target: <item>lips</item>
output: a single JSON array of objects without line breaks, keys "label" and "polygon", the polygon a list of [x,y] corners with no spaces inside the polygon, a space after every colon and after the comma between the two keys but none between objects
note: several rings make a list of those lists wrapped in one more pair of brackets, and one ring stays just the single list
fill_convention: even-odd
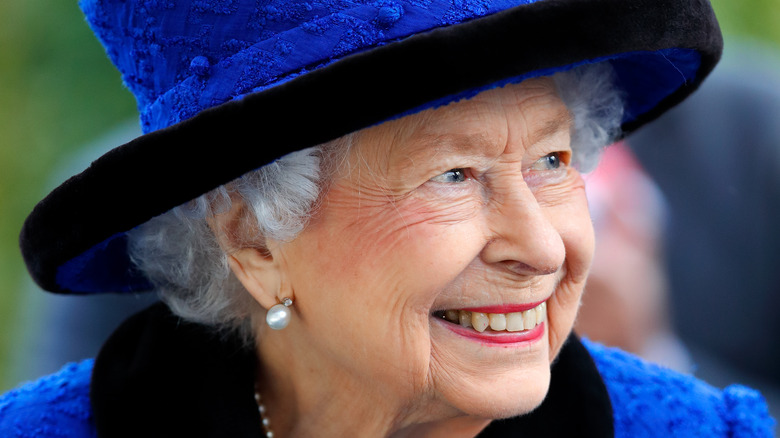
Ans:
[{"label": "lips", "polygon": [[[462,309],[451,309],[435,312],[434,316],[439,317],[450,323],[459,325],[462,329],[470,329],[480,333],[487,332],[519,332],[530,331],[541,325],[547,318],[547,305],[546,301],[528,305],[506,306],[498,306]],[[505,312],[497,312],[502,309]],[[528,309],[519,311],[519,309]]]}]

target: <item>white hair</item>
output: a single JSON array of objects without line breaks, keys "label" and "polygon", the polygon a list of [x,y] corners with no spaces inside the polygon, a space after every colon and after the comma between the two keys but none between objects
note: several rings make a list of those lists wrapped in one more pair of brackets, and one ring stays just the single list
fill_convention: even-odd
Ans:
[{"label": "white hair", "polygon": [[623,97],[615,85],[615,77],[611,64],[604,62],[595,64],[587,64],[565,72],[558,73],[553,76],[559,94],[572,115],[571,145],[573,153],[573,164],[582,172],[592,171],[598,163],[602,149],[620,136],[624,109]]},{"label": "white hair", "polygon": [[[156,287],[161,297],[175,313],[185,319],[213,326],[219,329],[237,330],[248,342],[253,337],[253,317],[263,312],[232,274],[228,264],[228,258],[209,225],[209,219],[230,209],[234,199],[241,199],[247,208],[249,229],[254,230],[256,239],[268,238],[278,241],[290,241],[303,230],[328,179],[323,167],[338,156],[344,157],[351,141],[351,135],[329,143],[289,154],[147,222],[128,233],[130,255],[133,262]],[[619,135],[623,111],[622,99],[613,84],[613,71],[608,63],[582,66],[553,76],[560,96],[571,112],[573,120],[572,139],[573,161],[578,168],[586,171],[595,167],[601,150]]]}]

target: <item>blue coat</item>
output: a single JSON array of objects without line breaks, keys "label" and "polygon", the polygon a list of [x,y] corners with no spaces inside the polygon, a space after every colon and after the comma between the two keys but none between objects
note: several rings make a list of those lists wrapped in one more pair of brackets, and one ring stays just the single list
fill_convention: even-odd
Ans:
[{"label": "blue coat", "polygon": [[[182,323],[159,308],[123,326],[105,346],[96,363],[91,359],[67,365],[56,373],[20,387],[0,397],[0,437],[62,437],[84,438],[102,436],[223,436],[227,437],[260,436],[259,421],[252,397],[252,386],[242,375],[253,376],[254,365],[252,352],[239,353],[235,344],[225,346],[225,339],[207,338],[202,328]],[[760,394],[737,384],[720,391],[690,376],[680,374],[646,362],[619,350],[571,337],[553,368],[551,393],[539,409],[526,416],[495,422],[480,436],[570,436],[575,429],[577,436],[654,437],[771,437],[774,423]],[[191,396],[180,392],[191,386],[195,375],[207,382]],[[175,408],[192,400],[196,408],[185,406],[180,417]],[[140,370],[149,361],[154,377]],[[230,376],[212,385],[207,384],[215,376]],[[196,424],[192,432],[180,429],[182,424]],[[570,430],[550,428],[552,424],[575,427]],[[184,374],[185,383],[179,387],[174,380]],[[226,400],[237,400],[236,405],[226,405]],[[168,401],[165,391],[174,393]],[[150,387],[143,386],[148,381],[155,381]],[[183,348],[200,352],[176,351]],[[135,355],[129,361],[127,350]],[[199,415],[196,409],[212,415]],[[128,338],[134,345],[128,349]]]}]

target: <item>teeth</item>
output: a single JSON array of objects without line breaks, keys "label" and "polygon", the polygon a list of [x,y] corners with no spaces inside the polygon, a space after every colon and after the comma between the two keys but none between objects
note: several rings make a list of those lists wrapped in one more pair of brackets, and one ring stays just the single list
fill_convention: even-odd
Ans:
[{"label": "teeth", "polygon": [[522,312],[523,316],[524,327],[531,328],[533,328],[536,324],[536,309],[532,309]]},{"label": "teeth", "polygon": [[511,313],[507,314],[506,319],[507,325],[506,330],[511,332],[520,331],[524,330],[524,322],[522,312]]},{"label": "teeth", "polygon": [[545,301],[541,305],[536,308],[536,323],[537,325],[544,321],[546,318],[546,314],[547,306]]},{"label": "teeth", "polygon": [[547,304],[544,302],[535,308],[520,312],[506,313],[508,314],[495,313],[469,312],[471,311],[450,309],[445,311],[440,315],[446,320],[466,328],[473,328],[479,332],[484,332],[488,327],[493,331],[505,331],[514,332],[533,329],[532,328],[547,320]]},{"label": "teeth", "polygon": [[471,323],[474,329],[480,332],[484,332],[489,325],[489,319],[487,313],[477,312],[471,312]]},{"label": "teeth", "polygon": [[459,312],[459,322],[461,326],[468,328],[472,327],[471,318],[471,312],[462,310],[460,311]]},{"label": "teeth", "polygon": [[501,331],[507,329],[507,322],[505,314],[496,314],[490,313],[492,314],[488,314],[490,326],[491,329],[495,331]]},{"label": "teeth", "polygon": [[459,316],[460,312],[457,310],[447,310],[445,313],[445,319],[451,322],[455,323],[459,322]]}]

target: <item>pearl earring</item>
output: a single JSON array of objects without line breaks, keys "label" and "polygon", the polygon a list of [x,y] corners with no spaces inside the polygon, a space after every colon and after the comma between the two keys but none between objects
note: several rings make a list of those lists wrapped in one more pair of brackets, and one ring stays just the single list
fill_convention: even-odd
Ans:
[{"label": "pearl earring", "polygon": [[290,307],[293,303],[292,299],[286,296],[281,304],[276,304],[269,309],[266,316],[266,323],[271,329],[278,330],[284,329],[289,323],[291,319],[291,311]]}]

